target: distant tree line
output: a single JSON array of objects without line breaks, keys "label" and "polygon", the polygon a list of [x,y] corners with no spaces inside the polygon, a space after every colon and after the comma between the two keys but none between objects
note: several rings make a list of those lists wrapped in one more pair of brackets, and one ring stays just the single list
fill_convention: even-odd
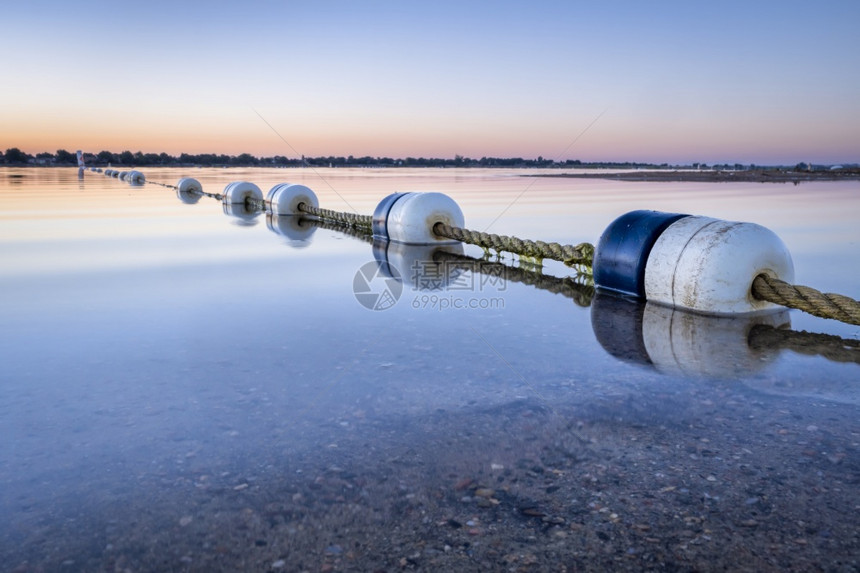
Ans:
[{"label": "distant tree line", "polygon": [[[290,158],[283,156],[257,157],[245,152],[236,156],[221,154],[191,154],[185,153],[175,156],[164,153],[146,153],[125,150],[119,153],[104,150],[97,153],[84,152],[84,158],[86,165],[101,166],[125,166],[130,167],[161,166],[264,167],[471,167],[543,168],[560,167],[611,167],[616,168],[661,167],[653,164],[632,162],[605,162],[593,163],[576,160],[557,161],[540,157],[535,159],[487,157],[477,159],[456,155],[452,158],[436,158],[414,157],[398,158],[362,156],[329,156]],[[0,163],[8,165],[73,166],[77,164],[76,153],[61,149],[52,154],[47,152],[30,155],[17,148],[11,148],[0,154]]]},{"label": "distant tree line", "polygon": [[[283,156],[257,157],[245,152],[236,156],[221,154],[191,154],[185,153],[175,156],[164,153],[145,153],[125,150],[119,153],[104,150],[97,153],[84,153],[85,163],[90,166],[114,166],[135,167],[158,166],[245,167],[481,167],[528,168],[600,168],[623,169],[647,168],[652,169],[748,170],[780,168],[732,163],[708,165],[704,163],[694,163],[690,165],[677,165],[634,162],[589,162],[569,159],[558,161],[541,157],[535,159],[486,157],[477,159],[456,155],[452,158],[436,158],[412,157],[400,158],[361,156],[329,156],[290,158]],[[76,154],[60,148],[54,154],[46,152],[30,155],[14,147],[0,153],[0,165],[73,166],[77,164]],[[801,163],[790,167],[797,170],[815,170],[826,169],[830,166]]]}]

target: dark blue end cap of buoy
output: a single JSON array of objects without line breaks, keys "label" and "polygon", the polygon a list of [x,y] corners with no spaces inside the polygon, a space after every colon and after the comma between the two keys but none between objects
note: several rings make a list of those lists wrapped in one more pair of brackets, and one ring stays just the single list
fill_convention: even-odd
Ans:
[{"label": "dark blue end cap of buoy", "polygon": [[409,193],[400,192],[391,194],[380,201],[375,210],[372,217],[372,232],[374,237],[378,237],[388,239],[387,219],[390,211],[394,204],[402,197]]},{"label": "dark blue end cap of buoy", "polygon": [[666,228],[676,221],[690,215],[643,210],[629,212],[619,217],[608,226],[600,238],[593,263],[593,277],[596,286],[620,292],[640,298],[645,298],[644,286],[645,268],[648,257],[654,244]]}]

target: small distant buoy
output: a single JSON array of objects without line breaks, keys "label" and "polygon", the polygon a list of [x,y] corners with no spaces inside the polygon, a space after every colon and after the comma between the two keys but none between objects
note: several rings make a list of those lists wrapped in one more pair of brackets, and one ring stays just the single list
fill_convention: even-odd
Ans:
[{"label": "small distant buoy", "polygon": [[133,185],[142,185],[146,183],[145,175],[141,172],[133,170],[126,174],[125,180]]},{"label": "small distant buoy", "polygon": [[651,211],[632,211],[613,221],[600,238],[593,261],[593,275],[596,286],[664,305],[710,314],[735,314],[784,308],[752,297],[752,282],[758,275],[763,274],[791,283],[794,279],[793,261],[785,245],[772,231],[752,223],[733,222],[704,217]]},{"label": "small distant buoy", "polygon": [[119,178],[120,176],[120,172],[115,170],[114,170],[111,172],[111,176],[114,178]]},{"label": "small distant buoy", "polygon": [[202,185],[196,179],[190,178],[181,178],[175,187],[177,196],[184,204],[194,204],[198,202],[202,196]]},{"label": "small distant buoy", "polygon": [[311,189],[303,185],[287,183],[282,183],[274,186],[269,190],[266,199],[269,204],[270,213],[274,215],[297,215],[301,214],[297,206],[302,203],[317,208],[319,207],[319,202],[317,197]]},{"label": "small distant buoy", "polygon": [[391,194],[380,202],[374,212],[372,219],[372,230],[375,237],[402,243],[419,245],[453,243],[458,242],[447,238],[438,236],[433,231],[433,226],[438,222],[457,227],[464,227],[464,216],[456,202],[445,194],[434,192],[405,192]]},{"label": "small distant buoy", "polygon": [[202,192],[202,186],[198,180],[188,177],[180,179],[177,183],[176,188],[177,191],[184,194],[195,194],[200,195]]},{"label": "small distant buoy", "polygon": [[254,199],[260,201],[264,200],[262,192],[258,186],[252,183],[244,181],[238,181],[228,184],[225,188],[223,202],[226,204],[244,204],[250,199]]}]

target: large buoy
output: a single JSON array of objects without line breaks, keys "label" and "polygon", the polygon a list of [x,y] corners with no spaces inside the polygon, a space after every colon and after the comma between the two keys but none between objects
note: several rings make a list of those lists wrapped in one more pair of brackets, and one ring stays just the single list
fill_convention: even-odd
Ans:
[{"label": "large buoy", "polygon": [[461,210],[455,201],[445,194],[434,192],[405,192],[391,194],[380,202],[374,212],[372,219],[372,230],[375,237],[407,244],[425,245],[457,242],[447,238],[438,236],[433,231],[433,226],[439,222],[456,227],[464,227],[464,218]]},{"label": "large buoy", "polygon": [[262,201],[263,197],[262,192],[258,186],[252,183],[244,181],[238,181],[228,184],[225,188],[223,202],[226,204],[245,204],[247,200],[252,199]]},{"label": "large buoy", "polygon": [[311,189],[303,185],[287,183],[283,183],[273,186],[269,191],[266,198],[271,214],[276,215],[297,215],[301,214],[298,208],[299,204],[305,204],[317,208],[319,207],[319,202],[317,197]]},{"label": "large buoy", "polygon": [[610,224],[601,237],[594,256],[593,271],[596,286],[664,305],[711,314],[730,314],[782,309],[779,305],[757,299],[752,294],[752,282],[758,275],[763,274],[791,283],[794,279],[793,261],[785,245],[772,231],[752,223],[733,222],[697,216],[649,211],[634,211],[621,216]]}]

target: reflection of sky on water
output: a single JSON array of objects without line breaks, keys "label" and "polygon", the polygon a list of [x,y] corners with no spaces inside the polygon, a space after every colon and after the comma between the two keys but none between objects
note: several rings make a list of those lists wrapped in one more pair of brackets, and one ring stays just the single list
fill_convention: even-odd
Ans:
[{"label": "reflection of sky on water", "polygon": [[[232,226],[215,200],[185,206],[167,190],[150,187],[132,191],[123,184],[88,175],[82,189],[63,181],[22,182],[26,195],[1,182],[3,330],[0,341],[3,366],[0,408],[0,504],[11,526],[28,522],[23,506],[50,511],[52,503],[70,503],[97,486],[117,496],[132,495],[122,477],[177,472],[189,465],[235,470],[227,460],[258,458],[267,462],[328,448],[342,431],[365,437],[371,452],[380,426],[410,428],[411,420],[443,411],[461,416],[466,427],[471,413],[527,402],[559,411],[614,408],[614,415],[664,424],[679,422],[704,399],[722,414],[721,391],[755,400],[790,399],[802,410],[806,402],[857,409],[857,365],[776,349],[750,349],[747,322],[685,317],[664,309],[598,305],[585,309],[566,297],[518,282],[464,291],[439,291],[439,298],[501,298],[502,308],[457,310],[428,306],[408,282],[394,308],[373,312],[359,305],[352,293],[355,275],[361,265],[379,258],[369,244],[328,229],[317,229],[300,245],[290,230],[261,216],[253,227]],[[364,207],[399,185],[431,186],[459,198],[469,225],[489,223],[525,185],[533,185],[492,230],[534,238],[595,241],[602,227],[617,214],[646,203],[625,184],[468,177],[449,188],[448,175],[382,173],[380,179],[355,172],[332,183],[353,204]],[[809,284],[856,295],[856,192],[840,185],[752,187],[761,194],[747,198],[748,189],[696,188],[708,197],[688,200],[662,187],[653,194],[664,208],[738,218],[749,207],[790,244],[801,242],[795,265]],[[857,338],[857,328],[790,313],[777,314],[797,328]],[[274,176],[308,184],[306,172],[247,172],[248,178]],[[316,187],[323,207],[339,200],[329,189]],[[175,172],[154,170],[151,179],[172,182]],[[402,265],[414,258],[395,249],[391,256]],[[830,229],[808,244],[809,229]],[[835,205],[804,194],[805,190],[826,195]],[[233,174],[205,172],[223,183]],[[808,202],[809,228],[798,214]],[[827,416],[817,405],[804,415]],[[838,255],[851,261],[824,267]],[[491,199],[484,197],[495,185],[503,189]],[[553,208],[570,189],[573,198]]]}]

